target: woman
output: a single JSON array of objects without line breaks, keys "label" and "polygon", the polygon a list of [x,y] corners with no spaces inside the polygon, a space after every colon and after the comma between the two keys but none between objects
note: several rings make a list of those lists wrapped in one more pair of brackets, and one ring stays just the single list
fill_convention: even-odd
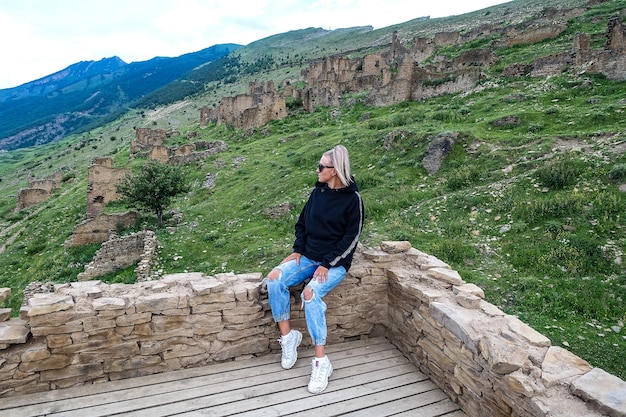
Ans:
[{"label": "woman", "polygon": [[322,298],[342,281],[350,267],[363,225],[364,207],[357,186],[351,174],[348,151],[344,146],[338,145],[322,155],[317,168],[318,180],[298,218],[295,228],[295,240],[292,253],[270,272],[266,278],[269,301],[273,316],[278,325],[281,335],[280,341],[282,352],[281,364],[284,369],[291,369],[297,360],[297,349],[302,340],[302,333],[290,327],[290,287],[310,279],[302,293],[308,331],[315,347],[315,357],[312,361],[312,370],[308,388],[310,393],[321,393],[327,386],[329,377],[333,370],[331,362],[325,353],[327,330],[325,313],[327,308]]}]

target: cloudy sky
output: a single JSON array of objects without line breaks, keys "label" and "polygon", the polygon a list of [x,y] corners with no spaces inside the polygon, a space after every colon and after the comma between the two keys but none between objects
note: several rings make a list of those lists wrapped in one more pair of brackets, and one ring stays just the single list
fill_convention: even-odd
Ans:
[{"label": "cloudy sky", "polygon": [[157,56],[173,57],[223,43],[247,44],[275,34],[311,27],[331,29],[371,25],[376,29],[407,21],[421,16],[440,17],[461,14],[508,2],[500,0],[389,0],[374,3],[355,0],[115,0],[96,1],[76,0],[0,0],[0,89],[14,87],[56,72],[80,61],[88,61],[117,56],[128,63],[147,60]]}]

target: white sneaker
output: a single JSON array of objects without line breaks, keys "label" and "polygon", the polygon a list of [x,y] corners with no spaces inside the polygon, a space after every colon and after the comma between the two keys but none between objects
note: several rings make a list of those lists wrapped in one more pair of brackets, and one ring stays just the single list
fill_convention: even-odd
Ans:
[{"label": "white sneaker", "polygon": [[292,329],[289,334],[278,339],[281,345],[282,354],[281,359],[281,366],[285,369],[289,369],[293,367],[297,359],[297,349],[300,344],[302,340],[302,336],[301,332]]},{"label": "white sneaker", "polygon": [[312,363],[312,368],[310,380],[308,386],[308,391],[311,393],[316,394],[320,393],[325,390],[328,384],[328,379],[333,372],[333,368],[331,362],[327,356],[323,358],[313,358]]}]

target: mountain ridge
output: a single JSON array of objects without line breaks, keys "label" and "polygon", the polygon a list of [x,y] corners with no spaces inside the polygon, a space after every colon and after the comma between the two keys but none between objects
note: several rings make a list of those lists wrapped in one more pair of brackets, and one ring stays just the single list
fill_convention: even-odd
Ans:
[{"label": "mountain ridge", "polygon": [[136,101],[157,89],[172,82],[197,67],[220,58],[242,46],[235,44],[219,44],[195,52],[184,54],[174,58],[158,57],[128,64],[116,56],[95,61],[82,61],[71,65],[57,72],[14,88],[0,90],[0,149],[9,150],[47,143],[61,139],[71,133],[83,131],[100,125],[118,116]]}]

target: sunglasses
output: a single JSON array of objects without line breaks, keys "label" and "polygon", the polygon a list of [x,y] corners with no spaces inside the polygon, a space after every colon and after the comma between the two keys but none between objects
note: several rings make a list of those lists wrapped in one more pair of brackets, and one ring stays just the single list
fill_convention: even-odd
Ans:
[{"label": "sunglasses", "polygon": [[329,168],[334,168],[334,166],[327,166],[322,164],[318,164],[318,167],[317,167],[320,172],[324,170],[322,169]]}]

